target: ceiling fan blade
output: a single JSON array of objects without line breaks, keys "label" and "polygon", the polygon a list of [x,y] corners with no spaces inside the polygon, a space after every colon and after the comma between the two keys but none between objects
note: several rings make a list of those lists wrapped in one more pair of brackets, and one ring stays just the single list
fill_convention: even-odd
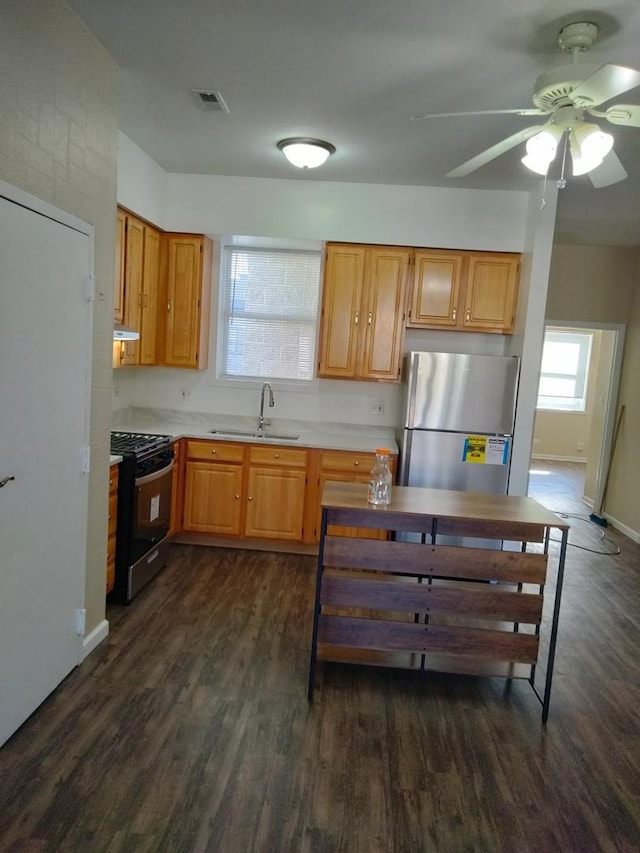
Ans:
[{"label": "ceiling fan blade", "polygon": [[594,187],[599,188],[614,184],[627,178],[627,173],[618,157],[612,149],[600,165],[589,173],[589,177]]},{"label": "ceiling fan blade", "polygon": [[494,145],[475,156],[447,174],[446,177],[451,178],[464,177],[509,150],[533,136],[542,129],[545,125],[539,125],[526,128]]},{"label": "ceiling fan blade", "polygon": [[640,71],[622,66],[607,64],[594,73],[572,90],[570,97],[573,103],[577,106],[584,107],[597,106],[623,93],[640,85]]},{"label": "ceiling fan blade", "polygon": [[488,115],[507,114],[511,114],[523,116],[536,115],[546,115],[549,111],[533,108],[525,108],[523,109],[508,109],[481,111],[474,111],[451,113],[433,114],[429,114],[414,116],[410,116],[411,120],[422,120],[432,118],[456,117]]},{"label": "ceiling fan blade", "polygon": [[609,122],[620,125],[624,125],[634,127],[640,127],[640,105],[617,104],[608,108],[603,115]]}]

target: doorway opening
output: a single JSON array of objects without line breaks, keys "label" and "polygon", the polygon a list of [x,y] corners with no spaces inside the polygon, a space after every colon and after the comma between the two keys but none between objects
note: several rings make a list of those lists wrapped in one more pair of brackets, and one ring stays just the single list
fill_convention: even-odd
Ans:
[{"label": "doorway opening", "polygon": [[560,512],[602,513],[606,498],[605,489],[610,461],[625,332],[625,325],[578,322],[556,322],[549,320],[545,322],[545,347],[541,368],[541,380],[529,474],[528,494],[552,510]]}]

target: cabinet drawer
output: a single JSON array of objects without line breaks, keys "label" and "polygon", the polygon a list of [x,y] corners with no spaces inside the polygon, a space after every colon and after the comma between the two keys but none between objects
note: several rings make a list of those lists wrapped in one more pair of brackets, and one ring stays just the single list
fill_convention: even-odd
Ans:
[{"label": "cabinet drawer", "polygon": [[341,451],[322,451],[320,455],[320,466],[321,470],[328,470],[358,472],[364,471],[368,473],[375,460],[375,453],[353,453]]},{"label": "cabinet drawer", "polygon": [[306,450],[302,450],[272,446],[250,446],[250,464],[273,465],[305,468],[307,461],[307,454]]},{"label": "cabinet drawer", "polygon": [[242,463],[244,456],[244,445],[240,443],[226,443],[215,441],[197,441],[187,440],[187,456],[191,459],[237,463]]}]

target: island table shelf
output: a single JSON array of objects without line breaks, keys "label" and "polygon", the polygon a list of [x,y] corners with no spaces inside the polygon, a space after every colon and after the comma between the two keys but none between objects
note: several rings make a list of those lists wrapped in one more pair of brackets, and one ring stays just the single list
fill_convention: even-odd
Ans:
[{"label": "island table shelf", "polygon": [[[542,720],[546,723],[549,709],[569,525],[534,500],[525,497],[394,486],[390,506],[382,507],[367,504],[367,484],[326,482],[322,497],[322,522],[318,558],[308,688],[308,699],[313,698],[317,660],[344,662],[527,679],[542,706]],[[551,529],[560,531],[560,546],[556,557],[551,620],[542,621],[548,575]],[[541,695],[535,684],[543,623],[549,631],[544,689]],[[388,532],[386,540],[327,534],[328,525]]]}]

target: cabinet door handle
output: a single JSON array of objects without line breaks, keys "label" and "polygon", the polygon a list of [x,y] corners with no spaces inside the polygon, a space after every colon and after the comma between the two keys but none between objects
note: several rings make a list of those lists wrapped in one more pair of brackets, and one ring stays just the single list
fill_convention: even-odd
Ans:
[{"label": "cabinet door handle", "polygon": [[457,310],[454,306],[452,316],[452,320],[454,321],[456,320]]},{"label": "cabinet door handle", "polygon": [[357,468],[358,467],[360,463],[358,462],[360,461],[355,461],[354,464]]},{"label": "cabinet door handle", "polygon": [[359,319],[359,312],[355,312],[354,324],[357,325],[358,325]]},{"label": "cabinet door handle", "polygon": [[274,456],[275,459],[279,459],[280,458],[279,453],[275,453]]},{"label": "cabinet door handle", "polygon": [[369,312],[368,315],[368,325],[370,326],[372,322],[372,312]]},{"label": "cabinet door handle", "polygon": [[236,494],[235,497],[236,500],[239,500],[240,496],[239,494]]},{"label": "cabinet door handle", "polygon": [[466,322],[469,322],[470,320],[470,309],[467,309],[466,314]]},{"label": "cabinet door handle", "polygon": [[170,312],[171,310],[171,304],[170,300],[167,304],[167,311]]},{"label": "cabinet door handle", "polygon": [[248,501],[252,501],[253,499],[252,495],[251,497],[250,495],[248,498]]},{"label": "cabinet door handle", "polygon": [[211,453],[212,455],[216,455],[216,451],[217,452],[215,449],[211,449]]}]

